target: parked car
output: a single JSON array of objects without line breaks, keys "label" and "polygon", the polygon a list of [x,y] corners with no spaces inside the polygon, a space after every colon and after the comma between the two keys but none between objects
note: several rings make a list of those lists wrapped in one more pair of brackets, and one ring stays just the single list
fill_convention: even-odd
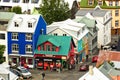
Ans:
[{"label": "parked car", "polygon": [[92,63],[97,62],[98,58],[98,56],[96,55],[92,57]]},{"label": "parked car", "polygon": [[21,66],[20,66],[15,69],[11,69],[11,71],[20,77],[27,78],[25,79],[32,78],[32,74],[25,68]]},{"label": "parked car", "polygon": [[80,64],[79,71],[87,71],[89,69],[89,65],[87,64],[82,64],[81,66]]}]

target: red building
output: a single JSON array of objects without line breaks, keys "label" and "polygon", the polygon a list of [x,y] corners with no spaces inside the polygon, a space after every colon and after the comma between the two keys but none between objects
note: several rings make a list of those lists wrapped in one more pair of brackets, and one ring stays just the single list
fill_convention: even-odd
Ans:
[{"label": "red building", "polygon": [[65,68],[70,67],[71,69],[75,62],[74,59],[75,54],[74,56],[74,47],[75,47],[72,37],[68,36],[60,36],[44,35],[40,35],[37,43],[36,50],[33,52],[36,54],[34,54],[36,65],[37,68],[48,69],[50,69],[52,66],[53,68],[60,67]]}]

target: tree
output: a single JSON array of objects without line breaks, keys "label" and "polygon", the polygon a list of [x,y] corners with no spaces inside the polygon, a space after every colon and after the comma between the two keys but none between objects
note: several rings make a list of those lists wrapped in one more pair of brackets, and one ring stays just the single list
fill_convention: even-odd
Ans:
[{"label": "tree", "polygon": [[42,14],[47,23],[47,24],[51,24],[53,22],[62,21],[67,19],[70,18],[70,11],[68,5],[69,7],[68,3],[65,3],[64,0],[42,0],[42,4],[40,6],[39,13]]},{"label": "tree", "polygon": [[4,49],[5,51],[5,46],[4,45],[0,45],[0,64],[3,63],[4,59],[3,60]]},{"label": "tree", "polygon": [[13,8],[12,6],[11,12],[15,12],[17,14],[22,14],[22,10],[20,6],[14,6]]}]

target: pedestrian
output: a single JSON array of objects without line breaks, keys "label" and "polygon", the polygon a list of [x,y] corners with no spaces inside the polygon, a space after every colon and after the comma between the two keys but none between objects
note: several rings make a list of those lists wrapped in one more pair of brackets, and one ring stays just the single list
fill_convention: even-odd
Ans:
[{"label": "pedestrian", "polygon": [[42,76],[42,80],[44,80],[45,74],[43,71]]}]

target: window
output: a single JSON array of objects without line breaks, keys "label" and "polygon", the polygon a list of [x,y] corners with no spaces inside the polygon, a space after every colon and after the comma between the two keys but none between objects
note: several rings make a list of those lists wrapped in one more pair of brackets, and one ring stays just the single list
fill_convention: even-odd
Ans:
[{"label": "window", "polygon": [[28,23],[28,28],[32,28],[32,23]]},{"label": "window", "polygon": [[26,33],[26,40],[31,41],[32,41],[32,33]]},{"label": "window", "polygon": [[98,1],[98,5],[102,5],[102,1]]},{"label": "window", "polygon": [[59,34],[55,33],[53,34],[56,36]]},{"label": "window", "polygon": [[116,0],[115,2],[115,6],[119,6],[119,1]]},{"label": "window", "polygon": [[46,45],[46,51],[50,51],[50,45]]},{"label": "window", "polygon": [[12,40],[18,40],[18,33],[12,33]]},{"label": "window", "polygon": [[113,6],[113,2],[111,1],[109,1],[109,6]]},{"label": "window", "polygon": [[67,34],[63,34],[63,36],[67,36]]},{"label": "window", "polygon": [[119,25],[119,20],[116,20],[115,23],[115,27],[118,27]]},{"label": "window", "polygon": [[26,53],[32,53],[32,45],[26,45]]},{"label": "window", "polygon": [[14,22],[14,26],[17,27],[19,27],[19,24],[16,22]]},{"label": "window", "polygon": [[119,16],[119,10],[115,10],[115,16]]},{"label": "window", "polygon": [[33,64],[33,60],[30,58],[28,58],[28,64],[31,65]]},{"label": "window", "polygon": [[56,47],[53,45],[52,47],[52,51],[56,51]]},{"label": "window", "polygon": [[44,29],[41,29],[40,32],[40,34],[43,34],[44,33]]},{"label": "window", "polygon": [[5,34],[0,34],[0,39],[4,39],[5,41]]},{"label": "window", "polygon": [[12,44],[12,52],[18,52],[19,46],[18,48],[18,44]]},{"label": "window", "polygon": [[92,5],[92,0],[87,0],[89,1],[89,5]]},{"label": "window", "polygon": [[18,3],[20,1],[18,0],[13,0],[13,2]]},{"label": "window", "polygon": [[44,45],[41,45],[40,48],[42,50],[44,50]]}]

